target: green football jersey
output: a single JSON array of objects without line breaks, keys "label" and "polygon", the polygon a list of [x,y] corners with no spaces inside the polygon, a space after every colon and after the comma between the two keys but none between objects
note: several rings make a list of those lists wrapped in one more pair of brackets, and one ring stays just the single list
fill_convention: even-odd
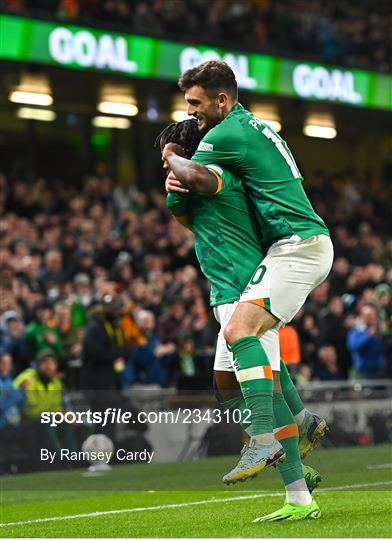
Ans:
[{"label": "green football jersey", "polygon": [[216,166],[209,167],[219,178],[220,187],[218,192],[214,195],[168,193],[167,198],[167,207],[174,216],[179,217],[187,216],[188,221],[195,236],[195,251],[202,271],[211,284],[210,305],[214,306],[234,302],[238,300],[264,256],[255,227],[255,220],[252,212],[241,181],[228,171]]},{"label": "green football jersey", "polygon": [[237,103],[233,109],[224,120],[205,135],[192,159],[203,165],[215,164],[226,168],[242,180],[258,221],[263,237],[263,246],[267,247],[278,240],[296,235],[303,239],[320,234],[330,234],[324,222],[315,212],[302,186],[303,178],[286,143],[275,131]]}]

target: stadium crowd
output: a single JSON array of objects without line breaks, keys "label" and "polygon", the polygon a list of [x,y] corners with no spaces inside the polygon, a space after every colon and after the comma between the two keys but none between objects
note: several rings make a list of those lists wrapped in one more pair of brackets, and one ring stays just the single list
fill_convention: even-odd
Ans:
[{"label": "stadium crowd", "polygon": [[[210,372],[217,327],[208,304],[209,285],[200,274],[194,252],[192,233],[171,219],[166,209],[164,194],[155,190],[147,194],[134,188],[115,187],[102,170],[100,175],[88,178],[82,191],[60,182],[51,185],[41,178],[31,185],[17,180],[11,183],[1,176],[0,273],[0,369],[17,378],[27,369],[38,369],[44,360],[52,359],[56,373],[72,388],[98,389],[127,387],[137,382],[164,386],[175,384],[178,377]],[[312,379],[331,380],[352,377],[374,378],[389,374],[392,332],[392,243],[388,226],[387,186],[375,177],[355,178],[347,174],[328,177],[318,172],[312,180],[310,195],[316,208],[330,226],[335,248],[335,262],[328,280],[315,290],[295,320],[281,333],[282,355],[303,384]]]},{"label": "stadium crowd", "polygon": [[[164,192],[158,190],[145,193],[132,187],[115,186],[101,166],[98,174],[87,179],[82,190],[58,181],[50,184],[41,178],[30,184],[19,180],[9,181],[0,175],[0,437],[9,455],[22,449],[33,457],[34,467],[40,468],[39,450],[45,440],[48,447],[76,449],[80,438],[86,436],[67,424],[48,430],[40,422],[41,412],[72,410],[66,389],[82,390],[93,411],[121,405],[120,389],[134,388],[135,384],[182,387],[198,388],[202,378],[210,388],[217,325],[208,306],[209,286],[200,273],[193,249],[193,235],[170,217],[166,209]],[[329,279],[314,291],[292,324],[281,330],[281,353],[299,384],[306,385],[310,381],[344,380],[348,377],[374,379],[392,375],[392,247],[387,193],[392,188],[375,177],[357,178],[347,174],[330,177],[319,172],[312,180],[310,196],[318,212],[325,217],[331,229],[336,257]]]},{"label": "stadium crowd", "polygon": [[126,31],[144,33],[160,36],[213,43],[217,41],[232,47],[234,42],[236,47],[272,54],[309,56],[311,50],[313,58],[323,61],[385,72],[390,71],[391,43],[389,36],[391,17],[389,2],[383,0],[375,3],[370,0],[353,0],[324,2],[318,0],[234,0],[15,0],[0,0],[0,9],[19,15],[35,14],[88,24],[93,22],[116,25]]}]

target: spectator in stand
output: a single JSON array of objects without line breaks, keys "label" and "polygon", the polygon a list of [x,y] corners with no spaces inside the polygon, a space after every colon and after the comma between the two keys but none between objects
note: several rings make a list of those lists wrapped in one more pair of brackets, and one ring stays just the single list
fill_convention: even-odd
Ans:
[{"label": "spectator in stand", "polygon": [[60,332],[55,319],[53,306],[46,300],[36,305],[33,320],[27,325],[25,334],[31,357],[33,358],[43,349],[49,349],[53,351],[58,359],[64,358],[65,354]]},{"label": "spectator in stand", "polygon": [[45,284],[47,289],[48,288],[47,284],[52,283],[59,283],[63,280],[64,276],[63,269],[63,257],[62,253],[59,249],[55,248],[51,248],[46,254],[44,260],[44,265],[42,269],[38,275],[38,279],[41,284],[41,286]]},{"label": "spectator in stand", "polygon": [[343,257],[337,257],[334,262],[331,275],[329,279],[331,284],[331,294],[339,296],[347,292],[347,281],[350,271],[350,267],[347,258]]},{"label": "spectator in stand", "polygon": [[353,374],[354,378],[367,379],[377,379],[383,376],[386,361],[385,354],[385,346],[380,334],[380,324],[376,307],[370,304],[366,304],[361,307],[359,316],[354,323],[354,327],[349,330],[347,338],[347,346],[351,353],[354,369]]},{"label": "spectator in stand", "polygon": [[3,313],[0,317],[0,354],[5,353],[9,353],[13,359],[13,375],[16,375],[26,368],[27,368],[31,359],[29,353],[28,348],[24,339],[25,326],[21,317],[16,311],[10,310]]},{"label": "spectator in stand", "polygon": [[23,455],[19,449],[26,447],[26,439],[29,435],[22,427],[22,415],[25,401],[23,391],[14,387],[13,380],[13,365],[12,356],[8,353],[0,353],[0,474],[3,472],[9,472],[11,462],[14,463],[15,454]]},{"label": "spectator in stand", "polygon": [[155,332],[156,328],[155,317],[151,311],[145,310],[140,310],[137,315],[136,322],[146,338],[146,342],[132,351],[128,359],[124,375],[124,381],[126,385],[131,385],[135,383],[150,384],[158,384],[165,387],[169,382],[175,366],[178,362],[176,351],[176,343],[170,342],[163,344]]},{"label": "spectator in stand", "polygon": [[[13,361],[12,356],[8,353],[0,353],[0,429],[3,430],[6,428],[15,428],[20,426],[22,414],[22,410],[24,405],[24,397],[23,392],[19,389],[14,387],[12,375],[13,375]],[[0,432],[0,437],[4,437],[4,431]]]},{"label": "spectator in stand", "polygon": [[[124,334],[124,338],[128,348],[131,352],[135,348],[140,347],[147,344],[148,339],[145,333],[144,328],[142,329],[139,323],[137,323],[133,314],[135,310],[135,305],[131,296],[127,291],[123,291],[120,296],[122,304],[121,325]],[[139,316],[140,310],[137,314],[137,319]],[[155,324],[155,318],[154,320],[154,326]]]},{"label": "spectator in stand", "polygon": [[90,308],[94,301],[94,295],[91,284],[91,280],[88,274],[84,273],[75,274],[73,281],[74,291],[74,295],[72,295],[71,318],[73,327],[77,328],[86,327],[88,320],[88,308]]},{"label": "spectator in stand", "polygon": [[121,387],[119,376],[125,369],[125,361],[129,353],[121,323],[121,316],[122,304],[116,297],[106,293],[100,302],[91,311],[91,316],[86,328],[82,354],[83,360],[81,388],[88,390],[114,390]]},{"label": "spectator in stand", "polygon": [[313,367],[313,378],[317,380],[325,381],[329,381],[342,380],[344,377],[339,367],[337,354],[334,346],[330,344],[326,344],[321,347],[318,352],[318,360]]},{"label": "spectator in stand", "polygon": [[385,345],[386,361],[387,361],[385,373],[388,378],[392,378],[392,287],[385,283],[383,283],[376,286],[375,291],[376,300],[379,312],[380,324],[380,334],[382,337]]},{"label": "spectator in stand", "polygon": [[72,301],[70,298],[67,300],[61,300],[55,304],[55,314],[58,327],[61,337],[62,343],[64,347],[64,366],[67,377],[67,384],[71,382],[74,387],[78,387],[77,381],[75,381],[74,370],[76,369],[78,374],[82,364],[81,357],[82,357],[84,333],[84,327],[73,326],[72,313]]},{"label": "spectator in stand", "polygon": [[87,247],[80,247],[72,255],[72,259],[69,263],[67,267],[67,272],[70,278],[74,278],[78,274],[86,274],[92,278],[93,273],[94,263],[94,253],[93,249],[91,245],[87,245]]},{"label": "spectator in stand", "polygon": [[301,352],[299,338],[298,334],[294,326],[290,325],[283,326],[279,330],[279,336],[280,354],[281,358],[285,363],[289,370],[291,375],[293,376],[297,373],[299,369],[299,365],[301,361]]},{"label": "spectator in stand", "polygon": [[180,370],[181,374],[190,377],[194,376],[196,374],[195,355],[195,344],[193,339],[189,337],[184,336],[180,343],[179,353],[180,359]]},{"label": "spectator in stand", "polygon": [[380,334],[389,338],[392,336],[392,287],[385,283],[383,283],[376,286],[375,289],[376,300],[378,305],[380,320]]},{"label": "spectator in stand", "polygon": [[306,364],[310,364],[316,355],[319,342],[319,329],[314,316],[312,315],[306,315],[304,309],[301,309],[295,317],[293,322],[298,331],[300,342],[303,360]]},{"label": "spectator in stand", "polygon": [[311,382],[312,376],[312,370],[310,366],[306,364],[301,363],[300,366],[299,370],[295,377],[295,381],[297,385],[304,386],[305,386]]},{"label": "spectator in stand", "polygon": [[180,297],[174,297],[170,302],[166,313],[161,316],[158,321],[158,335],[163,343],[173,342],[178,344],[182,333],[190,330],[191,326],[191,319],[186,313],[185,305]]},{"label": "spectator in stand", "polygon": [[[56,427],[52,427],[47,424],[41,422],[41,412],[62,412],[66,410],[66,400],[64,392],[64,386],[60,379],[58,370],[59,360],[55,353],[50,349],[41,349],[35,358],[36,368],[29,368],[18,375],[14,381],[15,388],[22,390],[25,396],[26,405],[23,412],[26,428],[30,428],[29,434],[26,438],[26,445],[31,455],[32,463],[37,469],[42,468],[44,464],[40,461],[40,448],[46,448],[56,451],[57,458],[59,457],[61,448],[67,448],[71,451],[77,451],[77,443],[73,427],[66,423],[60,424]],[[61,467],[62,463],[57,459],[57,466]]]},{"label": "spectator in stand", "polygon": [[347,326],[344,311],[344,305],[342,299],[338,296],[331,297],[331,299],[327,307],[321,312],[319,321],[320,333],[320,342],[324,344],[329,344],[335,347],[340,369],[346,379],[351,365],[351,356],[348,351],[346,346],[347,332]]},{"label": "spectator in stand", "polygon": [[[51,17],[84,23],[117,23],[123,31],[162,35],[169,37],[214,43],[219,40],[228,47],[233,46],[233,39],[237,48],[249,48],[258,52],[284,55],[305,55],[314,60],[388,72],[390,68],[391,46],[388,39],[390,22],[388,1],[373,3],[364,1],[359,3],[343,2],[336,4],[329,2],[304,2],[300,0],[282,0],[278,2],[250,0],[142,0],[132,2],[124,0],[30,0],[0,0],[0,7],[7,12],[22,15],[47,13]],[[105,173],[104,167],[100,167],[100,172]]]},{"label": "spectator in stand", "polygon": [[20,388],[25,392],[26,398],[26,407],[24,413],[25,418],[36,422],[40,421],[41,412],[47,411],[50,412],[63,411],[63,384],[58,376],[58,358],[52,350],[48,349],[41,349],[35,358],[36,367],[26,369],[15,378],[14,382],[15,388]]}]

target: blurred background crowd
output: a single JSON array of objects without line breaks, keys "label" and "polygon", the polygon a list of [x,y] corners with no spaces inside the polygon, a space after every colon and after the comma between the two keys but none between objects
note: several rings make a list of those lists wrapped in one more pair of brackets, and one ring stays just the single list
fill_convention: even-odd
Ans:
[{"label": "blurred background crowd", "polygon": [[[26,370],[35,370],[39,380],[46,382],[54,379],[72,389],[121,389],[135,384],[180,385],[194,377],[205,376],[209,387],[217,328],[208,304],[209,286],[200,273],[193,249],[193,234],[170,218],[165,206],[165,194],[157,190],[145,193],[132,188],[116,187],[103,170],[87,179],[83,191],[59,182],[50,184],[39,178],[32,186],[18,180],[11,183],[1,176],[0,276],[0,379],[21,386]],[[388,186],[375,177],[355,178],[346,173],[328,177],[320,172],[310,182],[310,198],[330,227],[335,248],[335,261],[329,279],[314,291],[292,324],[280,331],[282,355],[300,384],[315,380],[342,380],[350,377],[373,379],[391,376],[392,326],[392,244],[388,222]]]},{"label": "blurred background crowd", "polygon": [[387,72],[391,65],[391,42],[389,38],[391,19],[390,3],[384,0],[375,3],[370,0],[352,0],[323,2],[319,0],[281,0],[277,2],[270,0],[51,0],[0,0],[0,8],[11,13],[26,15],[37,14],[68,21],[113,23],[124,30],[202,42],[221,41],[233,46],[270,54],[313,57],[328,62]]}]

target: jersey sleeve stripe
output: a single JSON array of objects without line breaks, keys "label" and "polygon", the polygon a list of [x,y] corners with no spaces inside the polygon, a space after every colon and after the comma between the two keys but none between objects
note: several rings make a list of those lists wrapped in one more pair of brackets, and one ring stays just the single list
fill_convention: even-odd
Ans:
[{"label": "jersey sleeve stripe", "polygon": [[178,222],[185,227],[189,228],[189,223],[187,214],[182,216],[173,216],[177,222]]},{"label": "jersey sleeve stripe", "polygon": [[221,176],[215,171],[210,168],[209,167],[209,171],[214,174],[218,181],[218,185],[216,190],[214,193],[214,195],[218,194],[222,189],[223,185],[223,181]]}]

